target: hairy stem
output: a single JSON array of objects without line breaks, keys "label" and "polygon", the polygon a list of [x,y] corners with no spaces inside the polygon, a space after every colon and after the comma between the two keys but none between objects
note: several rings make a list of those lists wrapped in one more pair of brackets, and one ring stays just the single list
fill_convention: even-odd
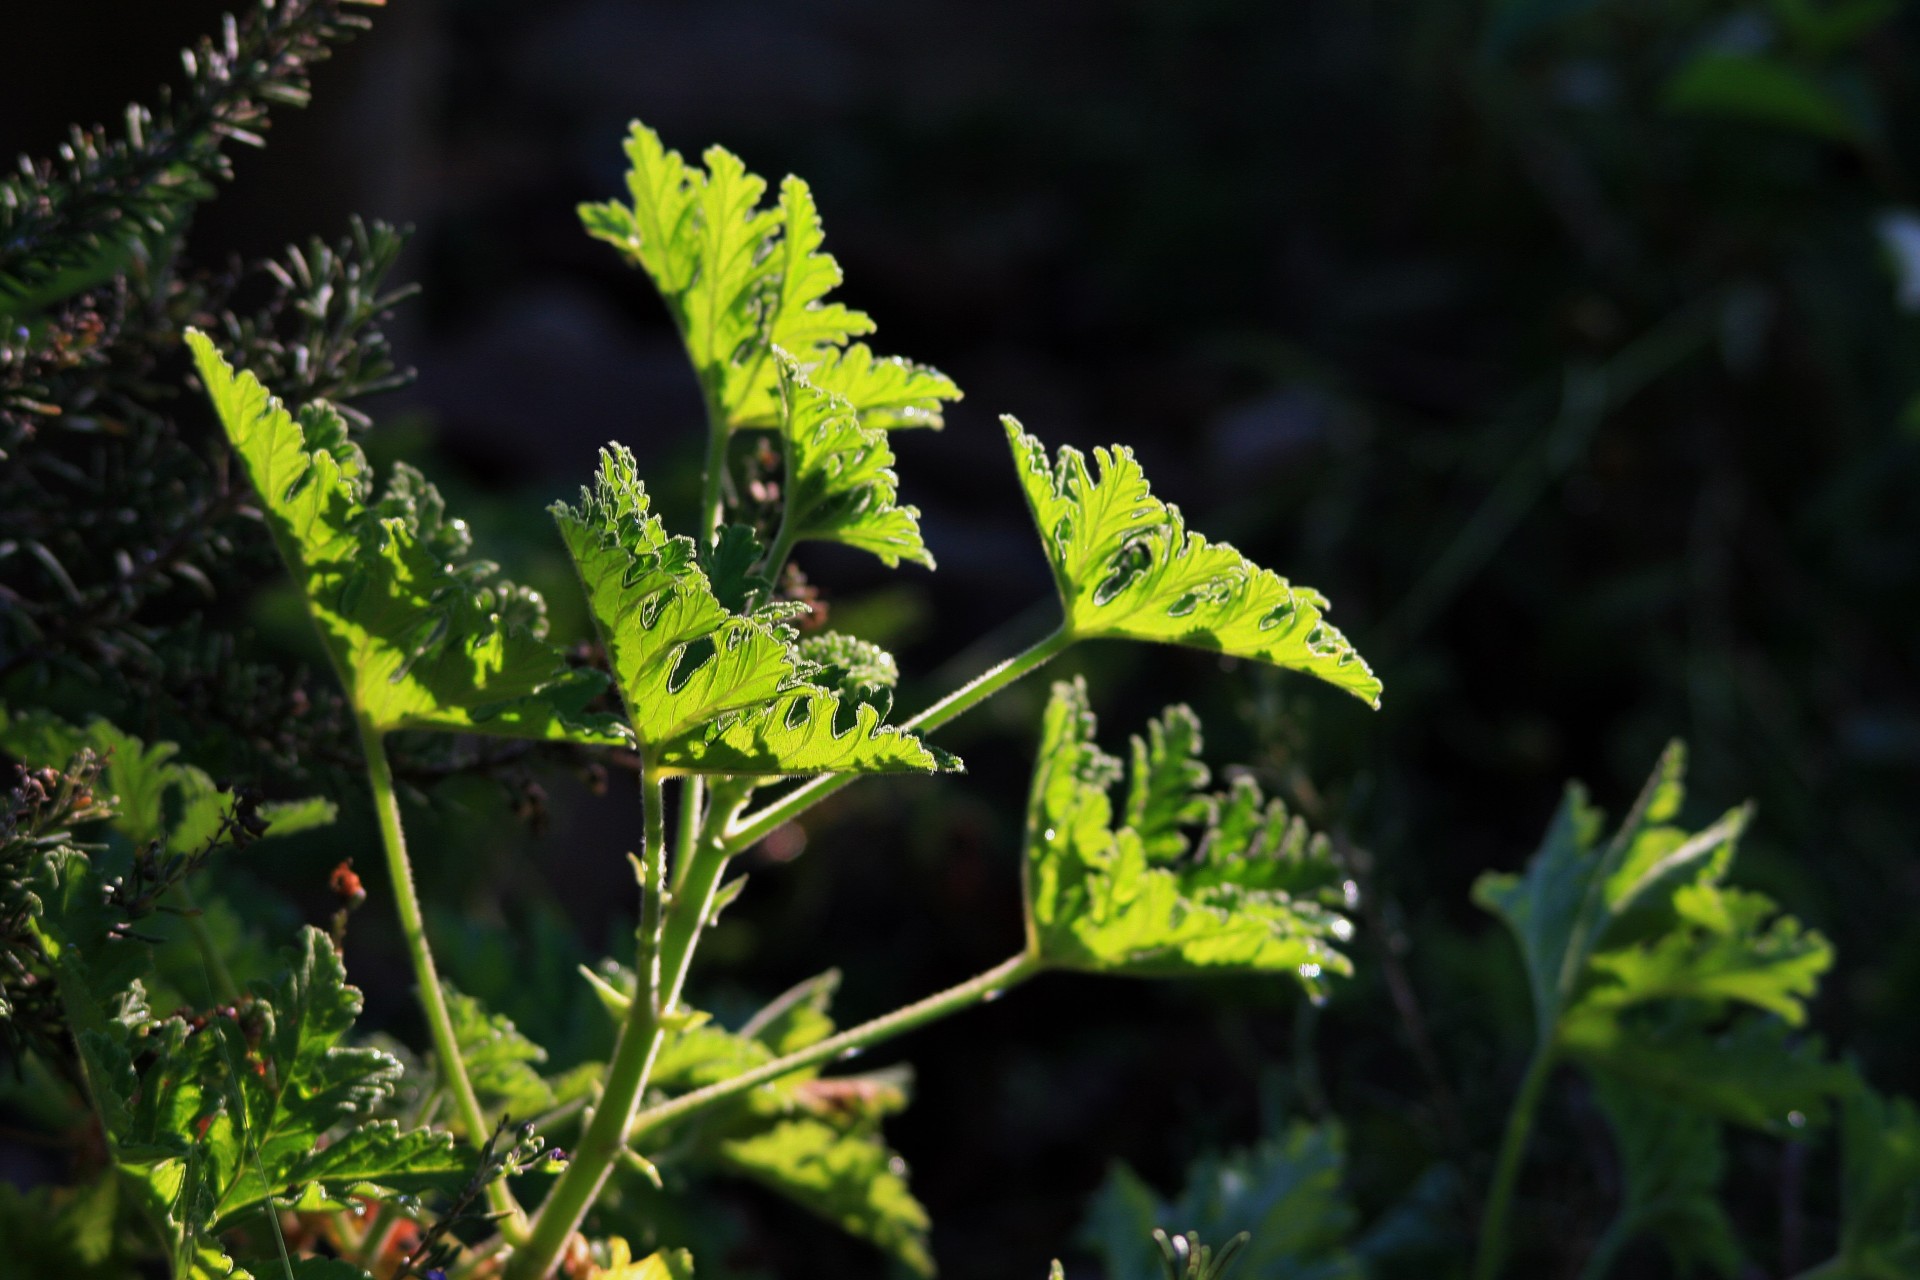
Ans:
[{"label": "hairy stem", "polygon": [[[1056,657],[1077,639],[1064,626],[1026,650],[999,663],[907,721],[901,727],[930,733]],[[857,779],[858,775],[823,775],[797,787],[726,830],[724,848],[729,856],[747,849],[784,823],[794,819],[814,805]]]},{"label": "hairy stem", "polygon": [[[405,843],[394,782],[379,730],[362,716],[359,725],[367,772],[401,929],[442,1077],[470,1141],[480,1143],[490,1129],[466,1070],[427,937]],[[488,1206],[502,1216],[502,1234],[512,1241],[525,1232],[525,1218],[503,1181],[495,1181],[487,1187]]]},{"label": "hairy stem", "polygon": [[1511,1202],[1537,1110],[1554,1065],[1554,1045],[1545,1039],[1536,1048],[1511,1109],[1494,1176],[1490,1185],[1472,1274],[1473,1280],[1495,1280],[1503,1263],[1507,1245],[1506,1234]]},{"label": "hairy stem", "polygon": [[517,1249],[506,1267],[505,1280],[540,1280],[552,1271],[566,1245],[587,1214],[623,1149],[662,1039],[663,1018],[661,956],[665,870],[663,788],[660,776],[643,766],[642,787],[645,837],[641,856],[642,918],[636,963],[639,986],[629,1006],[594,1110],[568,1165],[537,1212],[527,1242]]},{"label": "hairy stem", "polygon": [[630,1136],[636,1137],[788,1074],[863,1049],[992,998],[1040,972],[1041,962],[1024,952],[964,982],[739,1075],[680,1096],[637,1115]]}]

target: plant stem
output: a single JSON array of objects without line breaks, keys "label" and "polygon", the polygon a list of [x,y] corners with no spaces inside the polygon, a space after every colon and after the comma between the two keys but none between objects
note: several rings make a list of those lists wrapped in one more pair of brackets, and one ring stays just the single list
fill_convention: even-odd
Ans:
[{"label": "plant stem", "polygon": [[241,992],[202,917],[202,910],[188,884],[183,879],[176,888],[188,929],[201,955],[211,994],[216,1002],[231,1004],[239,1002]]},{"label": "plant stem", "polygon": [[642,869],[642,919],[636,964],[639,987],[629,1005],[597,1103],[569,1163],[536,1214],[527,1242],[516,1250],[505,1271],[506,1280],[539,1280],[547,1276],[591,1207],[623,1149],[662,1039],[661,943],[665,881],[663,788],[660,776],[643,766],[642,786],[645,841],[639,862]]},{"label": "plant stem", "polygon": [[[1063,626],[1026,650],[999,663],[907,721],[899,727],[932,732],[1044,664],[1072,645],[1077,638]],[[790,791],[738,824],[728,824],[723,846],[728,856],[741,852],[861,775],[822,775]]]},{"label": "plant stem", "polygon": [[1536,1048],[1511,1109],[1493,1180],[1490,1186],[1472,1273],[1473,1280],[1495,1280],[1505,1257],[1507,1222],[1514,1192],[1536,1112],[1556,1060],[1552,1040],[1543,1040]]},{"label": "plant stem", "polygon": [[[423,915],[411,872],[392,774],[379,730],[362,716],[359,727],[367,771],[403,938],[409,955],[441,1075],[471,1142],[479,1143],[490,1129],[468,1076],[424,928]],[[523,1236],[526,1219],[503,1181],[495,1181],[486,1188],[489,1207],[502,1217],[502,1233],[510,1240]]]},{"label": "plant stem", "polygon": [[721,421],[712,397],[706,397],[709,440],[704,472],[699,526],[702,549],[710,547],[721,523],[727,460],[731,434],[726,424]]},{"label": "plant stem", "polygon": [[682,783],[680,793],[679,819],[674,856],[670,870],[671,892],[676,895],[680,893],[702,829],[701,812],[705,781],[698,775],[688,775]]},{"label": "plant stem", "polygon": [[843,1055],[849,1055],[990,998],[1036,975],[1042,967],[1040,960],[1024,952],[964,982],[739,1075],[680,1096],[635,1116],[630,1139],[791,1073]]}]

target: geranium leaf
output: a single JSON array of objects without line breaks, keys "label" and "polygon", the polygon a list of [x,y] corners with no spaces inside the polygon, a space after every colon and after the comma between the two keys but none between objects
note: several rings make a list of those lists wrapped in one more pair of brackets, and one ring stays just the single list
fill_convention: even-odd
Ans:
[{"label": "geranium leaf", "polygon": [[744,615],[725,610],[712,591],[689,539],[669,537],[653,513],[629,452],[616,445],[604,452],[594,490],[583,490],[578,506],[557,505],[552,509],[580,575],[647,767],[666,772],[783,776],[832,772],[928,772],[953,766],[950,758],[927,747],[916,735],[881,725],[873,707],[859,706],[846,715],[840,695],[801,680],[802,660],[784,623],[794,607],[775,604]]},{"label": "geranium leaf", "polygon": [[583,710],[603,684],[598,674],[569,668],[558,650],[545,642],[544,604],[536,594],[499,579],[492,563],[468,559],[471,541],[463,522],[447,517],[438,493],[409,468],[399,466],[382,497],[370,497],[366,464],[329,407],[309,405],[298,421],[247,372],[234,373],[203,333],[186,334],[213,404],[261,500],[267,525],[296,582],[357,711],[379,731],[413,728],[534,738],[613,741],[610,723]]},{"label": "geranium leaf", "polygon": [[781,537],[788,541],[831,541],[868,551],[893,568],[904,558],[933,568],[933,559],[922,541],[916,508],[896,504],[897,478],[891,467],[894,458],[884,430],[864,426],[850,402],[810,384],[783,350],[776,350],[786,475],[786,503]]},{"label": "geranium leaf", "polygon": [[942,402],[960,398],[958,388],[937,372],[902,360],[876,357],[863,345],[848,345],[852,338],[873,331],[871,318],[826,297],[842,280],[840,268],[821,248],[824,236],[811,190],[799,178],[787,177],[773,206],[759,205],[767,185],[724,148],[712,147],[704,154],[705,170],[665,147],[656,132],[635,121],[627,139],[629,201],[581,205],[580,216],[589,233],[614,245],[650,276],[675,320],[705,392],[710,418],[717,429],[776,428],[780,417],[778,374],[771,352],[776,345],[789,353],[817,386],[847,400],[865,427],[940,426]]},{"label": "geranium leaf", "polygon": [[1377,706],[1381,684],[1343,635],[1324,619],[1327,601],[1312,588],[1298,587],[1254,564],[1229,545],[1212,543],[1187,529],[1178,509],[1155,498],[1130,448],[1096,449],[1091,470],[1083,453],[1066,446],[1050,461],[1042,444],[1010,417],[1005,422],[1023,488],[1045,548],[1066,615],[1065,630],[1078,638],[1117,637],[1190,646],[1306,672]]},{"label": "geranium leaf", "polygon": [[[1110,790],[1121,774],[1120,763],[1093,745],[1094,723],[1083,682],[1055,684],[1042,732],[1027,823],[1025,867],[1029,938],[1038,958],[1058,967],[1144,975],[1173,975],[1220,970],[1290,971],[1314,991],[1325,972],[1350,973],[1351,963],[1334,945],[1351,935],[1351,925],[1330,904],[1340,899],[1340,879],[1322,842],[1309,840],[1279,805],[1265,803],[1249,781],[1224,796],[1201,793],[1206,771],[1194,768],[1200,735],[1185,708],[1167,712],[1148,744],[1136,749],[1136,776],[1128,794],[1137,797],[1145,831],[1125,822],[1116,826]],[[1200,846],[1191,859],[1170,863],[1165,858],[1187,835],[1188,827]],[[1183,779],[1188,793],[1176,799],[1166,783]],[[1218,825],[1221,813],[1235,814],[1236,826]]]},{"label": "geranium leaf", "polygon": [[1628,1241],[1645,1236],[1660,1241],[1678,1275],[1689,1275],[1702,1265],[1725,1277],[1737,1274],[1742,1260],[1733,1227],[1718,1197],[1726,1160],[1721,1125],[1712,1117],[1658,1100],[1616,1081],[1602,1079],[1596,1095],[1615,1137],[1623,1171],[1624,1197],[1613,1232]]}]

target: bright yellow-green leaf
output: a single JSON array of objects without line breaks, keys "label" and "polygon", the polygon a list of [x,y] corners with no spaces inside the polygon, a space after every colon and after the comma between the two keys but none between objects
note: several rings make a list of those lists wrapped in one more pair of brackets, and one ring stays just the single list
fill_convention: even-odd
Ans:
[{"label": "bright yellow-green leaf", "polygon": [[656,132],[635,121],[626,140],[629,201],[581,205],[580,216],[589,233],[614,245],[650,275],[677,324],[704,390],[711,416],[724,430],[778,427],[780,412],[775,346],[789,353],[815,385],[848,401],[866,428],[940,426],[942,402],[959,399],[959,390],[939,372],[895,358],[881,358],[850,339],[873,331],[871,318],[826,297],[842,281],[839,265],[824,252],[819,214],[808,185],[794,176],[783,180],[777,204],[761,206],[767,184],[722,147],[707,149],[704,170],[665,147]]},{"label": "bright yellow-green leaf", "polygon": [[868,551],[893,568],[904,558],[932,568],[934,563],[921,538],[917,508],[896,504],[897,478],[892,469],[893,457],[885,430],[864,426],[849,400],[814,387],[782,351],[777,351],[786,483],[782,536],[791,541],[831,541]]},{"label": "bright yellow-green leaf", "polygon": [[782,776],[834,772],[929,772],[958,763],[926,746],[915,734],[882,725],[874,707],[845,705],[840,695],[804,682],[798,674],[803,662],[784,623],[792,607],[774,606],[741,616],[721,606],[696,560],[691,539],[667,536],[637,475],[631,453],[615,445],[604,451],[594,490],[583,490],[578,506],[556,505],[552,510],[578,570],[647,767],[662,772]]},{"label": "bright yellow-green leaf", "polygon": [[[1350,973],[1350,962],[1334,945],[1350,936],[1352,926],[1327,903],[1340,899],[1339,878],[1323,846],[1245,780],[1224,795],[1205,794],[1206,770],[1198,766],[1199,728],[1185,708],[1172,708],[1137,752],[1128,821],[1116,827],[1109,791],[1120,776],[1120,763],[1093,745],[1094,722],[1082,682],[1056,684],[1046,714],[1027,821],[1025,867],[1029,946],[1049,965],[1100,972],[1169,976],[1213,970],[1285,971],[1295,974],[1310,990],[1319,990],[1324,973]],[[1200,843],[1192,858],[1175,861],[1188,836],[1185,827]],[[1178,778],[1188,789],[1180,799],[1167,794],[1166,779]]]},{"label": "bright yellow-green leaf", "polygon": [[569,669],[559,651],[545,642],[544,604],[536,594],[498,579],[492,563],[467,559],[471,542],[464,522],[447,517],[438,493],[412,470],[401,465],[378,501],[370,498],[366,464],[329,406],[308,406],[297,421],[249,372],[234,373],[204,334],[189,330],[187,340],[223,425],[261,500],[266,524],[299,587],[356,710],[379,730],[428,729],[533,738],[613,741],[610,724],[583,711],[603,683],[595,673]]},{"label": "bright yellow-green leaf", "polygon": [[1023,488],[1043,542],[1066,615],[1066,628],[1078,638],[1117,637],[1190,646],[1306,672],[1377,706],[1381,684],[1343,635],[1323,618],[1328,602],[1312,588],[1298,587],[1254,564],[1229,545],[1212,543],[1187,529],[1178,509],[1154,497],[1132,451],[1124,446],[1096,450],[1093,471],[1081,451],[1063,446],[1051,462],[1040,442],[1009,417],[1005,422]]}]

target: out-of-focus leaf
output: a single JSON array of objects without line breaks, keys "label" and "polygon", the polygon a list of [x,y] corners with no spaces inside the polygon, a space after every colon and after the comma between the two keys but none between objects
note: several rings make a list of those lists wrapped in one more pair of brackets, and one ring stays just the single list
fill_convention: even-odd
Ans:
[{"label": "out-of-focus leaf", "polygon": [[1173,1201],[1163,1200],[1126,1166],[1115,1164],[1094,1200],[1081,1233],[1082,1242],[1101,1256],[1109,1280],[1158,1280],[1162,1272],[1150,1239],[1156,1226],[1171,1233],[1191,1231],[1204,1240],[1223,1243],[1243,1230],[1251,1237],[1235,1272],[1250,1277],[1284,1277],[1288,1280],[1360,1280],[1364,1272],[1346,1247],[1358,1217],[1341,1190],[1344,1156],[1340,1131],[1330,1126],[1295,1123],[1280,1134],[1248,1149],[1200,1159],[1189,1168],[1186,1188]]},{"label": "out-of-focus leaf", "polygon": [[1808,71],[1780,59],[1764,55],[1707,50],[1695,56],[1673,76],[1664,89],[1664,102],[1669,110],[1681,113],[1722,117],[1831,141],[1858,144],[1864,141],[1868,130],[1849,106]]},{"label": "out-of-focus leaf", "polygon": [[1610,1233],[1624,1243],[1643,1236],[1659,1240],[1677,1273],[1685,1276],[1701,1265],[1723,1276],[1734,1276],[1741,1264],[1741,1253],[1733,1227],[1719,1198],[1725,1159],[1720,1123],[1708,1115],[1655,1099],[1619,1081],[1602,1079],[1596,1095],[1614,1133],[1624,1174],[1625,1198]]}]

